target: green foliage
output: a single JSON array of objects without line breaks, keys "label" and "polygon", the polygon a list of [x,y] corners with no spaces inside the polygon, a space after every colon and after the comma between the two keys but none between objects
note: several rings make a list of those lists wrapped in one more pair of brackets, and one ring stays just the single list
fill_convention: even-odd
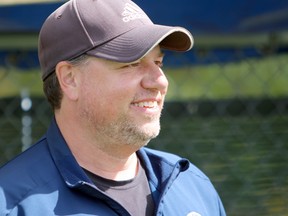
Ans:
[{"label": "green foliage", "polygon": [[[287,95],[288,91],[287,85],[288,81],[288,65],[287,63],[288,55],[275,55],[270,57],[255,59],[245,59],[239,62],[234,62],[222,64],[217,63],[208,65],[187,66],[180,68],[164,68],[164,71],[167,75],[170,85],[167,97],[167,100],[174,101],[196,99],[200,98],[221,99],[236,97],[250,98],[267,96],[274,97],[279,97]],[[39,69],[24,71],[19,69],[13,68],[8,69],[0,68],[0,97],[14,96],[18,96],[23,88],[29,90],[30,94],[36,96],[43,95]]]},{"label": "green foliage", "polygon": [[21,91],[23,90],[28,91],[31,96],[41,96],[43,95],[42,88],[42,83],[39,70],[32,70],[26,71],[20,70],[16,68],[10,68],[9,70],[4,68],[0,68],[0,98],[3,97],[10,97],[17,96],[21,95]]},{"label": "green foliage", "polygon": [[257,59],[246,59],[240,62],[235,62],[223,64],[200,65],[182,68],[164,68],[170,83],[170,88],[167,96],[168,100],[181,100],[202,98],[219,99],[223,99],[235,97],[251,98],[267,96],[274,97],[279,97],[287,95],[288,91],[287,85],[288,81],[288,65],[287,63],[288,55],[281,55]]}]

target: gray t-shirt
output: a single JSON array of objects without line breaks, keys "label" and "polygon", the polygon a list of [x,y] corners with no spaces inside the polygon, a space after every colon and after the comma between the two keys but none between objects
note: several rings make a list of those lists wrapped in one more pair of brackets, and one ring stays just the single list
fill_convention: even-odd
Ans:
[{"label": "gray t-shirt", "polygon": [[116,181],[103,178],[92,173],[84,169],[89,177],[98,188],[107,194],[123,206],[131,215],[136,216],[149,216],[153,215],[154,211],[154,204],[151,193],[147,178],[145,171],[143,167],[140,162],[139,171],[136,177],[130,180],[124,181]]}]

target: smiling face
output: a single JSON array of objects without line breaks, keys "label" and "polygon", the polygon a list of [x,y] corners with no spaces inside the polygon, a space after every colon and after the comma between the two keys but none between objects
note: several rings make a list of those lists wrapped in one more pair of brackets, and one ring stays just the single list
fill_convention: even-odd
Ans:
[{"label": "smiling face", "polygon": [[138,148],[146,144],[151,139],[157,136],[160,130],[160,117],[164,101],[168,86],[168,82],[161,68],[162,65],[163,55],[158,45],[143,58],[130,64],[109,61],[92,57],[86,65],[79,70],[80,78],[80,91],[77,103],[77,112],[79,120],[95,139],[101,139],[103,144],[107,145],[107,143],[115,145],[131,145]]}]

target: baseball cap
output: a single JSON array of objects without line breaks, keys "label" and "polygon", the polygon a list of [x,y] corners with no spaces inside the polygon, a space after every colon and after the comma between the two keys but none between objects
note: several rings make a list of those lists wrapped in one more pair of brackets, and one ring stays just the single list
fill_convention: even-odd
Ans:
[{"label": "baseball cap", "polygon": [[193,37],[189,31],[181,27],[167,26],[154,24],[140,7],[130,0],[71,0],[66,2],[53,12],[45,21],[40,31],[39,38],[38,55],[42,73],[42,81],[55,71],[55,68],[59,61],[71,60],[83,54],[89,55],[114,61],[126,63],[132,62],[143,57],[158,44],[163,49],[178,51],[187,51],[193,47]]}]

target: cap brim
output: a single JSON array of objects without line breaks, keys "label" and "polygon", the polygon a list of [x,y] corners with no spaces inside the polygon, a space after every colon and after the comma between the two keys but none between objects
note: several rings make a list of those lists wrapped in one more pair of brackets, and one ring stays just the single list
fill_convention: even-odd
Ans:
[{"label": "cap brim", "polygon": [[115,61],[120,62],[126,62],[124,63],[132,62],[143,57],[156,46],[159,44],[161,48],[176,51],[186,51],[190,50],[193,46],[193,37],[190,32],[185,29],[181,27],[174,27],[159,25],[144,25],[135,28],[107,42],[88,51],[87,50],[87,54],[97,57]]}]

